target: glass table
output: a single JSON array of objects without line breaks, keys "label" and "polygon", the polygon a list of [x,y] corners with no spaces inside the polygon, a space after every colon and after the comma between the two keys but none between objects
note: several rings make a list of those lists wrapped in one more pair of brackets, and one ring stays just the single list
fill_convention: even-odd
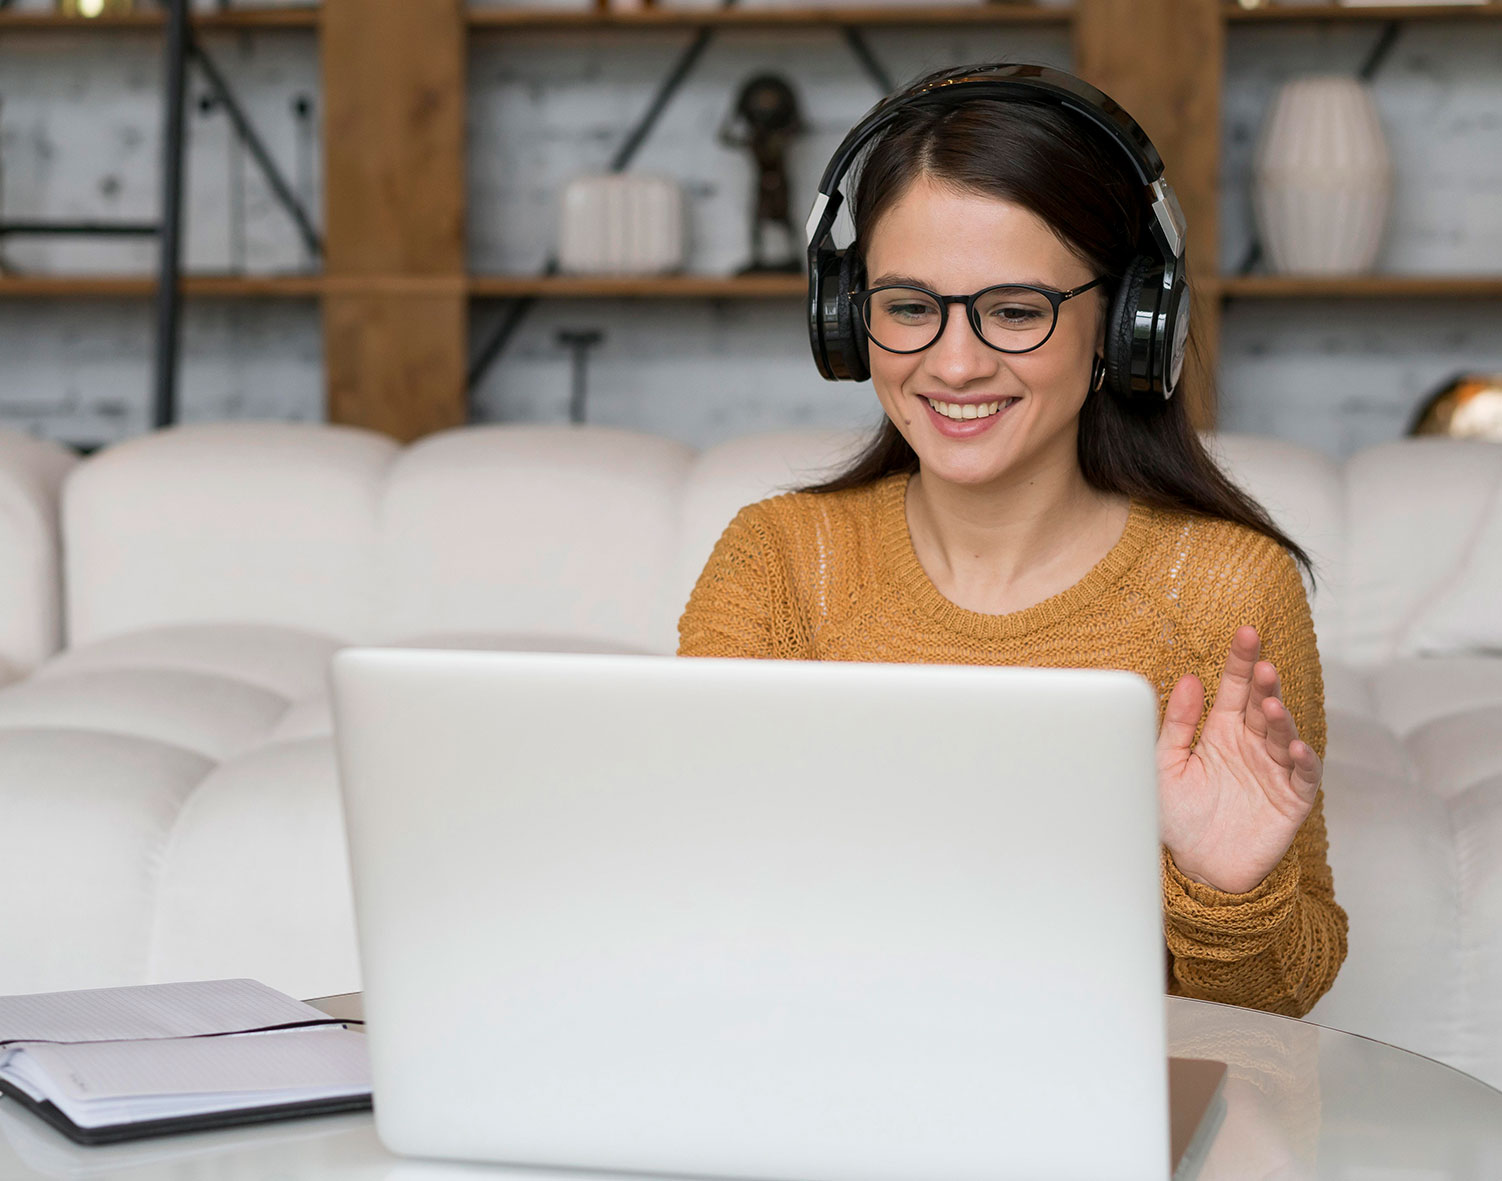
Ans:
[{"label": "glass table", "polygon": [[[1169,1054],[1227,1061],[1226,1115],[1197,1176],[1203,1181],[1329,1178],[1345,1181],[1439,1181],[1502,1178],[1502,1093],[1448,1066],[1376,1041],[1284,1017],[1170,996],[1166,998]],[[34,1181],[38,1178],[128,1178],[132,1181],[224,1181],[230,1179],[293,1181],[441,1181],[484,1177],[497,1181],[603,1181],[609,1174],[426,1162],[395,1157],[380,1147],[370,1114],[324,1117],[93,1148],[79,1147],[6,1100],[0,1100],[0,1181]],[[339,1017],[359,1017],[358,995],[312,1002]]]}]

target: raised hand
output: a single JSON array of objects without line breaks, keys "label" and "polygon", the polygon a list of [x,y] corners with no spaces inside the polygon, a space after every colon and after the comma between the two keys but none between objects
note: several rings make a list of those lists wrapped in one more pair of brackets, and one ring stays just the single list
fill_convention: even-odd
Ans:
[{"label": "raised hand", "polygon": [[1204,689],[1197,676],[1184,675],[1170,693],[1157,746],[1161,839],[1181,872],[1190,879],[1229,893],[1245,893],[1256,887],[1281,860],[1314,802],[1322,777],[1322,760],[1299,738],[1293,718],[1281,699],[1278,672],[1271,663],[1257,660],[1261,644],[1255,628],[1244,626],[1235,633],[1216,697],[1196,745],[1191,746],[1204,706]]}]

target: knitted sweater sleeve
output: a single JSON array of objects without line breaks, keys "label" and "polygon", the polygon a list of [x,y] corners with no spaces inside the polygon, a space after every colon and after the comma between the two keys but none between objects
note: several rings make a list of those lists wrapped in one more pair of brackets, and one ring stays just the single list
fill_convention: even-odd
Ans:
[{"label": "knitted sweater sleeve", "polygon": [[724,531],[698,579],[678,626],[680,656],[771,658],[775,657],[773,608],[766,533],[754,505],[741,510]]},{"label": "knitted sweater sleeve", "polygon": [[[1162,853],[1165,935],[1171,961],[1169,992],[1302,1017],[1329,988],[1347,952],[1347,915],[1335,901],[1321,791],[1285,856],[1260,884],[1245,894],[1229,894],[1195,882],[1180,873],[1166,849]],[[1323,760],[1326,736],[1322,676],[1308,601],[1296,566],[1288,552],[1278,549],[1268,568],[1258,573],[1259,593],[1244,606],[1251,617],[1225,620],[1224,636],[1214,637],[1222,670],[1232,633],[1245,622],[1256,625],[1261,639],[1261,656],[1279,670],[1283,696],[1302,738]],[[1214,682],[1202,677],[1212,699]]]}]

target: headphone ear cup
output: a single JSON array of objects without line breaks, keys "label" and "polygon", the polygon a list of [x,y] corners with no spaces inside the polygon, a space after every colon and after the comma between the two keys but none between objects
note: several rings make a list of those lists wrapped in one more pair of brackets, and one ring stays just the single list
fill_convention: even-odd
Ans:
[{"label": "headphone ear cup", "polygon": [[829,380],[864,380],[868,375],[863,327],[848,295],[863,269],[848,250],[827,249],[816,252],[811,268],[809,320],[810,340],[816,364],[822,376]]},{"label": "headphone ear cup", "polygon": [[[1134,352],[1136,323],[1143,290],[1149,272],[1161,265],[1146,255],[1138,255],[1127,267],[1111,305],[1105,336],[1106,387],[1117,397],[1127,400],[1134,398]],[[1150,357],[1140,372],[1149,373]]]},{"label": "headphone ear cup", "polygon": [[842,250],[837,304],[839,339],[850,380],[863,381],[870,377],[869,346],[864,322],[849,293],[860,290],[864,285],[864,266],[855,249]]}]

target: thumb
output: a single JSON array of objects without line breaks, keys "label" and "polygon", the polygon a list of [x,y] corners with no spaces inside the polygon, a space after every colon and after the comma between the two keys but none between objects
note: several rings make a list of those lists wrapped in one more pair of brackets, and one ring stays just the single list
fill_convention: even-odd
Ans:
[{"label": "thumb", "polygon": [[1192,674],[1185,674],[1175,685],[1169,696],[1157,746],[1159,758],[1169,754],[1171,763],[1175,765],[1188,758],[1195,731],[1204,710],[1204,691],[1200,680]]}]

